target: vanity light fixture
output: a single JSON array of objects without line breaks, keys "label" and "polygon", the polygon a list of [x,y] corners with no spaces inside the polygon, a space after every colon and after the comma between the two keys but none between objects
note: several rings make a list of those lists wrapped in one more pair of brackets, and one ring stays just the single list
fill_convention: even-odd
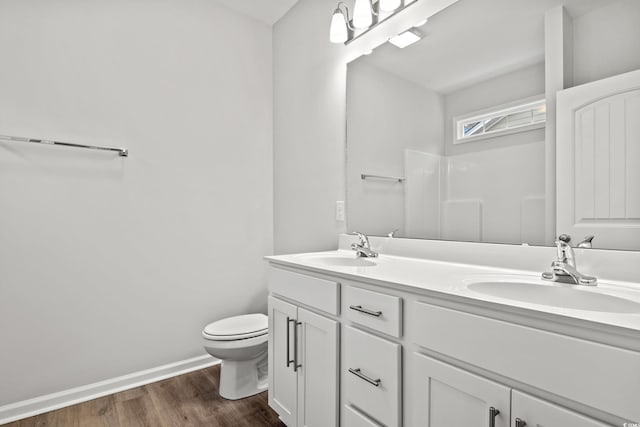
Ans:
[{"label": "vanity light fixture", "polygon": [[349,38],[349,33],[354,31],[354,27],[350,23],[349,18],[348,9],[345,3],[341,2],[337,5],[332,17],[330,29],[330,41],[333,43],[345,43]]},{"label": "vanity light fixture", "polygon": [[353,12],[353,17],[350,21],[348,8],[344,2],[339,2],[333,14],[330,29],[330,41],[333,43],[341,43],[348,44],[373,28],[381,22],[392,16],[396,13],[417,2],[417,0],[355,0]]},{"label": "vanity light fixture", "polygon": [[422,39],[424,35],[421,31],[414,27],[413,27],[400,34],[389,39],[389,43],[390,43],[400,48],[404,48]]},{"label": "vanity light fixture", "polygon": [[380,6],[379,4],[379,9],[382,11],[387,12],[391,12],[395,10],[400,7],[401,3],[401,0],[379,0]]},{"label": "vanity light fixture", "polygon": [[373,17],[377,15],[371,0],[355,0],[354,10],[353,25],[356,28],[361,29],[370,27],[373,23]]}]

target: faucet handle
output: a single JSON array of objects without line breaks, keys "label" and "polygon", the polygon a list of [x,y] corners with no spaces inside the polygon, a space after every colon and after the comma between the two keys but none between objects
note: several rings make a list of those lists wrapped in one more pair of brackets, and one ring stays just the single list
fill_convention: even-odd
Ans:
[{"label": "faucet handle", "polygon": [[592,240],[593,240],[595,236],[593,235],[588,235],[579,243],[577,245],[578,248],[592,248]]},{"label": "faucet handle", "polygon": [[358,237],[360,240],[360,246],[363,247],[370,248],[370,246],[368,238],[366,234],[359,232],[356,231],[351,233],[350,234],[358,236]]},{"label": "faucet handle", "polygon": [[573,265],[574,261],[574,253],[572,248],[570,244],[571,238],[568,234],[562,234],[557,237],[555,242],[557,249],[557,260],[560,262],[566,262]]}]

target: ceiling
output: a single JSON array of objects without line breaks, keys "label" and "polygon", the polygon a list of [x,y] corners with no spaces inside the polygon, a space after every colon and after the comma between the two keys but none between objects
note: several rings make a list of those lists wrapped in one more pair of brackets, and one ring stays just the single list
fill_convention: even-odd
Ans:
[{"label": "ceiling", "polygon": [[562,3],[573,18],[600,7],[611,4],[613,0],[461,0],[431,18],[420,30],[427,35],[421,41],[404,49],[400,49],[387,43],[375,49],[374,53],[361,59],[365,62],[441,93],[447,93],[544,60],[544,13]]},{"label": "ceiling", "polygon": [[269,25],[272,25],[288,12],[288,10],[299,0],[217,0],[217,1],[234,10],[259,20]]}]

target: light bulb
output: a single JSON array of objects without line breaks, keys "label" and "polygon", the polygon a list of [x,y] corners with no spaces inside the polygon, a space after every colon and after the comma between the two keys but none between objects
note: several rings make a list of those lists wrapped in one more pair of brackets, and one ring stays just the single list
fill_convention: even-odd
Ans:
[{"label": "light bulb", "polygon": [[343,12],[339,9],[336,9],[332,17],[330,29],[330,41],[333,43],[342,43],[346,42],[348,38],[347,23],[347,19]]},{"label": "light bulb", "polygon": [[401,0],[379,0],[379,4],[380,10],[387,12],[393,11],[397,9],[400,5],[401,4]]},{"label": "light bulb", "polygon": [[356,0],[354,7],[353,24],[355,28],[369,28],[372,24],[372,5],[371,0]]}]

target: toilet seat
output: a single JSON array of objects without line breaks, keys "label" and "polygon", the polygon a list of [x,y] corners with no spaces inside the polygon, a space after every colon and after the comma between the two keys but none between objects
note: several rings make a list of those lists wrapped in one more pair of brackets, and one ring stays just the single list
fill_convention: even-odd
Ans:
[{"label": "toilet seat", "polygon": [[263,314],[250,314],[232,317],[213,322],[207,325],[202,332],[203,338],[214,341],[230,341],[243,340],[262,336],[268,334],[268,317]]}]

